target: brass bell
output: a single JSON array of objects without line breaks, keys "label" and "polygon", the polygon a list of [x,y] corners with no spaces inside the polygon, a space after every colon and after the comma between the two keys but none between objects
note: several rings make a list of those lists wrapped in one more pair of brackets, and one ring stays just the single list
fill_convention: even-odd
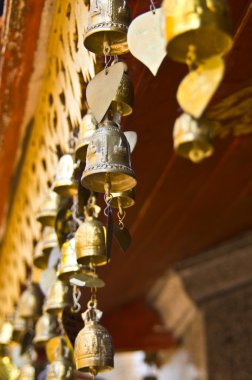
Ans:
[{"label": "brass bell", "polygon": [[81,123],[80,126],[77,144],[76,143],[76,148],[75,153],[77,158],[84,162],[86,161],[86,158],[87,148],[92,136],[95,131],[97,127],[97,123],[93,115],[90,110],[89,110],[83,118]]},{"label": "brass bell", "polygon": [[58,335],[59,331],[59,327],[57,319],[53,314],[50,314],[46,312],[43,313],[43,314],[38,320],[35,327],[35,336],[33,340],[33,343],[37,346],[42,346],[46,344],[49,340]]},{"label": "brass bell", "polygon": [[46,380],[73,380],[74,378],[74,370],[73,365],[69,357],[68,352],[69,350],[66,346],[58,349],[57,348],[56,359],[49,365]]},{"label": "brass bell", "polygon": [[191,160],[192,162],[197,163],[201,162],[204,159],[212,155],[214,149],[212,143],[213,134],[211,128],[210,122],[206,119],[202,119],[196,120],[191,116],[184,113],[176,120],[173,132],[174,144],[174,148],[177,153],[182,156]]},{"label": "brass bell", "polygon": [[58,267],[58,269],[57,276],[59,280],[65,281],[69,280],[72,276],[80,271],[80,269],[78,265],[77,260],[75,248],[75,239],[73,238],[63,243],[61,250],[61,256],[60,263]]},{"label": "brass bell", "polygon": [[19,302],[18,311],[19,309],[19,315],[21,318],[34,320],[38,318],[41,314],[42,308],[42,295],[39,289],[38,285],[34,284],[35,283],[30,283],[27,288],[21,295]]},{"label": "brass bell", "polygon": [[100,221],[92,216],[86,214],[85,221],[81,224],[76,232],[75,237],[75,247],[77,256],[77,260],[79,264],[83,265],[87,265],[92,264],[99,266],[107,264],[106,246],[105,241],[105,231],[104,227]]},{"label": "brass bell", "polygon": [[72,290],[70,286],[65,282],[58,280],[56,280],[51,287],[48,294],[45,304],[45,310],[49,313],[58,314],[62,312],[65,308],[71,307],[73,303],[72,294]]},{"label": "brass bell", "polygon": [[5,321],[2,326],[0,330],[0,345],[7,345],[11,342],[12,338],[13,330],[13,326],[11,322],[7,321]]},{"label": "brass bell", "polygon": [[39,242],[36,246],[35,248],[33,262],[34,266],[40,269],[46,269],[47,267],[49,256],[50,250],[47,250],[47,249],[44,251],[42,250],[43,246],[43,242]]},{"label": "brass bell", "polygon": [[43,231],[41,243],[41,248],[44,255],[48,257],[51,252],[52,249],[58,246],[58,242],[56,233],[54,228],[52,227],[45,227]]},{"label": "brass bell", "polygon": [[49,226],[54,227],[55,223],[55,221],[58,209],[58,196],[54,191],[50,190],[49,190],[46,196],[36,217],[39,222],[44,226]]},{"label": "brass bell", "polygon": [[86,49],[98,55],[120,55],[128,52],[127,35],[128,27],[130,23],[130,11],[127,0],[90,0],[90,7],[88,23],[84,40],[84,44]]},{"label": "brass bell", "polygon": [[135,189],[131,189],[131,190],[123,192],[114,193],[110,194],[112,195],[112,199],[110,203],[110,206],[113,208],[123,209],[131,207],[135,204]]},{"label": "brass bell", "polygon": [[68,197],[70,197],[77,194],[78,188],[73,178],[74,172],[74,162],[72,156],[69,154],[64,154],[60,159],[58,163],[55,179],[52,186],[54,191],[61,196]]},{"label": "brass bell", "polygon": [[103,326],[98,323],[100,319],[98,315],[99,311],[95,309],[88,309],[82,316],[85,324],[84,328],[79,332],[76,338],[74,348],[74,354],[77,370],[84,372],[88,372],[95,375],[99,372],[109,371],[109,370],[113,369],[114,363],[114,350],[111,336],[107,330]]},{"label": "brass bell", "polygon": [[169,56],[176,61],[186,62],[190,61],[192,62],[205,60],[215,55],[224,55],[232,48],[232,39],[230,33],[229,11],[226,1],[216,0],[176,0],[178,1],[163,0],[163,8],[165,20],[165,36],[167,44],[167,51]]},{"label": "brass bell", "polygon": [[93,135],[87,150],[87,158],[85,170],[84,170],[81,181],[82,185],[92,191],[99,192],[105,192],[104,187],[108,184],[111,192],[118,192],[130,190],[136,186],[135,174],[131,166],[130,151],[130,147],[126,137],[116,122],[105,120],[97,131]]},{"label": "brass bell", "polygon": [[18,380],[35,380],[35,370],[34,366],[30,363],[27,363],[21,368],[19,378],[18,376]]},{"label": "brass bell", "polygon": [[124,72],[118,89],[116,95],[111,104],[111,108],[114,112],[118,112],[123,116],[127,116],[131,114],[133,109],[134,101],[134,89],[133,84],[127,72],[127,66],[125,63],[125,70]]}]

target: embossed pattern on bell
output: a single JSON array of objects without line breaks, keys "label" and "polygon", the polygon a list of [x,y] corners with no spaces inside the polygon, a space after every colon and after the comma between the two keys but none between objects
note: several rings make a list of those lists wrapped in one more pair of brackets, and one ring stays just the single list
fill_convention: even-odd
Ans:
[{"label": "embossed pattern on bell", "polygon": [[52,338],[58,335],[59,333],[59,327],[57,319],[53,314],[48,314],[50,313],[45,312],[38,320],[35,327],[35,336],[33,341],[35,345],[40,346],[40,345],[44,345]]},{"label": "embossed pattern on bell", "polygon": [[118,192],[130,190],[136,186],[135,174],[131,166],[130,151],[129,144],[126,137],[115,122],[105,120],[94,134],[88,147],[86,166],[82,176],[81,182],[83,186],[93,191],[103,193],[105,182],[106,184],[108,179],[111,187],[111,192]]},{"label": "embossed pattern on bell", "polygon": [[85,163],[86,159],[87,147],[90,142],[92,136],[97,128],[97,124],[95,119],[91,112],[86,112],[88,113],[84,116],[80,125],[78,139],[75,152],[76,153],[76,157]]},{"label": "embossed pattern on bell", "polygon": [[124,73],[115,97],[113,101],[112,100],[111,108],[115,111],[121,113],[122,116],[127,116],[131,114],[133,109],[134,101],[134,89],[132,81],[131,81],[129,76],[125,71]]},{"label": "embossed pattern on bell", "polygon": [[215,55],[224,55],[232,48],[232,39],[230,31],[230,22],[228,5],[226,1],[214,0],[163,0],[163,8],[165,19],[165,34],[167,45],[167,50],[168,54],[172,59],[183,62],[192,61],[200,61],[211,57]]},{"label": "embossed pattern on bell", "polygon": [[128,52],[127,37],[127,33],[130,22],[130,10],[128,6],[127,0],[90,0],[90,7],[88,24],[84,40],[84,44],[87,49],[88,50],[98,55],[104,55],[104,48],[108,47],[106,55],[120,55]]},{"label": "embossed pattern on bell", "polygon": [[58,267],[57,276],[60,280],[65,281],[69,280],[72,276],[80,271],[80,269],[77,262],[77,259],[75,247],[75,239],[73,238],[64,243],[62,246],[61,251],[61,255],[60,262]]},{"label": "embossed pattern on bell", "polygon": [[77,186],[73,179],[74,171],[74,164],[72,156],[69,154],[64,154],[60,159],[58,163],[57,170],[54,182],[53,183],[53,190],[61,196],[70,197],[77,194]]},{"label": "embossed pattern on bell", "polygon": [[85,265],[94,264],[99,266],[107,264],[106,248],[105,243],[105,235],[104,228],[101,222],[93,217],[88,217],[79,227],[75,235],[75,243],[77,258],[78,263]]},{"label": "embossed pattern on bell", "polygon": [[56,280],[51,287],[48,294],[45,304],[45,310],[49,313],[51,313],[56,314],[60,312],[64,309],[73,306],[72,290],[71,288],[67,283],[60,280]]}]

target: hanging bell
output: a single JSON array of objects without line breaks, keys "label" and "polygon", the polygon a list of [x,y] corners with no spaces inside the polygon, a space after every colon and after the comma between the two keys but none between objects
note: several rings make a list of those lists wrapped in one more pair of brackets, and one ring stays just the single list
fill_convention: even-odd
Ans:
[{"label": "hanging bell", "polygon": [[214,149],[212,143],[213,134],[211,128],[210,122],[204,118],[197,120],[189,115],[184,113],[176,120],[173,133],[174,143],[174,149],[179,155],[189,159],[195,163],[199,163],[204,159],[212,155]]},{"label": "hanging bell", "polygon": [[27,331],[27,321],[23,318],[21,318],[19,314],[19,311],[18,308],[15,312],[14,316],[13,325],[13,329],[12,340],[15,342],[20,342],[26,333]]},{"label": "hanging bell", "polygon": [[38,221],[44,226],[49,226],[54,227],[57,213],[58,209],[58,196],[54,191],[50,190],[49,190],[46,196],[36,217],[37,221]]},{"label": "hanging bell", "polygon": [[110,206],[113,208],[123,209],[131,207],[135,204],[135,189],[131,189],[131,190],[123,192],[114,193],[110,194],[112,195],[112,199],[110,203]]},{"label": "hanging bell", "polygon": [[122,78],[115,97],[112,102],[110,107],[114,112],[118,112],[123,116],[127,116],[131,114],[133,110],[134,100],[134,89],[133,84],[129,76],[127,70],[128,72],[127,66],[128,65],[124,64],[125,68]]},{"label": "hanging bell", "polygon": [[45,227],[43,231],[41,243],[41,249],[43,253],[45,256],[45,260],[49,258],[49,254],[50,254],[52,249],[57,247],[58,246],[58,242],[56,233],[54,228],[52,227]]},{"label": "hanging bell", "polygon": [[81,181],[82,185],[92,191],[104,193],[105,192],[104,187],[109,184],[111,192],[119,192],[129,190],[136,186],[135,174],[131,166],[130,153],[130,148],[126,137],[116,123],[112,121],[106,120],[101,125],[101,126],[93,135],[87,150],[87,160],[85,169],[83,173]]},{"label": "hanging bell", "polygon": [[18,380],[35,380],[35,370],[34,366],[30,363],[27,363],[21,368],[19,378],[18,376]]},{"label": "hanging bell", "polygon": [[63,350],[61,352],[61,348],[57,349],[56,357],[54,361],[48,366],[48,370],[46,380],[74,380],[74,369],[68,353],[69,349],[66,347],[62,347]]},{"label": "hanging bell", "polygon": [[2,326],[0,330],[0,345],[7,345],[11,342],[13,333],[13,326],[11,322],[7,321],[5,321]]},{"label": "hanging bell", "polygon": [[177,1],[163,0],[163,9],[165,20],[165,36],[167,44],[167,51],[169,56],[176,61],[187,62],[198,62],[209,58],[215,55],[224,55],[232,48],[232,39],[230,33],[230,28],[228,4],[226,0],[177,0]]},{"label": "hanging bell", "polygon": [[75,153],[77,158],[84,162],[86,161],[86,158],[87,148],[93,134],[96,131],[97,127],[97,123],[93,115],[90,110],[89,110],[85,116],[84,116],[80,125],[79,133],[78,137],[78,141],[77,141]]},{"label": "hanging bell", "polygon": [[38,285],[34,284],[35,283],[30,283],[27,288],[22,294],[20,298],[18,306],[19,314],[20,317],[26,319],[36,320],[41,314],[42,308],[42,298],[43,298],[40,290],[39,289]]},{"label": "hanging bell", "polygon": [[74,162],[72,156],[69,154],[64,154],[60,159],[58,163],[55,179],[52,186],[54,191],[61,196],[66,197],[72,197],[72,196],[77,194],[78,190],[78,188],[76,183],[73,178],[74,174]]},{"label": "hanging bell", "polygon": [[44,251],[42,250],[43,246],[43,242],[39,242],[36,246],[35,248],[33,262],[34,266],[40,269],[46,269],[47,267],[49,256],[50,250],[47,250],[47,249]]},{"label": "hanging bell", "polygon": [[49,340],[53,338],[59,334],[59,327],[57,319],[53,314],[50,314],[46,312],[44,312],[37,322],[35,328],[35,336],[33,340],[33,343],[37,346],[44,346]]},{"label": "hanging bell", "polygon": [[74,354],[77,370],[84,372],[88,372],[95,376],[97,373],[112,370],[114,365],[114,352],[112,339],[108,331],[103,326],[99,324],[99,314],[102,314],[96,309],[88,309],[82,316],[85,324],[84,328],[79,333],[76,338],[74,348]]},{"label": "hanging bell", "polygon": [[75,237],[75,245],[78,263],[82,265],[86,265],[93,264],[98,266],[105,265],[107,261],[105,238],[105,231],[104,227],[100,221],[92,216],[86,214],[85,221],[81,224],[76,232]]},{"label": "hanging bell", "polygon": [[80,269],[78,265],[77,260],[75,248],[75,239],[73,238],[64,243],[62,246],[61,251],[61,256],[60,263],[58,267],[57,277],[62,281],[66,281],[70,279],[73,276],[80,271]]},{"label": "hanging bell", "polygon": [[45,310],[49,313],[57,314],[61,313],[64,309],[72,306],[73,304],[72,294],[72,290],[70,286],[65,282],[58,280],[56,280],[51,287],[49,291],[48,296],[45,303]]},{"label": "hanging bell", "polygon": [[128,27],[130,23],[130,11],[127,0],[90,0],[90,7],[88,23],[86,33],[84,39],[84,45],[86,49],[98,55],[120,55],[128,52],[127,35]]}]

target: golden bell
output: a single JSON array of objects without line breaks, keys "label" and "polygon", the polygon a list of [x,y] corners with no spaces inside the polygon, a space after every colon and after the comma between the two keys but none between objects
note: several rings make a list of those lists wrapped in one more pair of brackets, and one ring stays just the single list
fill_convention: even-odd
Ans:
[{"label": "golden bell", "polygon": [[174,60],[183,62],[194,61],[200,61],[205,60],[215,55],[223,55],[231,49],[232,45],[232,39],[230,33],[229,13],[226,1],[216,0],[177,0],[177,1],[163,0],[163,8],[165,19],[165,36],[167,43],[167,51],[169,56]]},{"label": "golden bell", "polygon": [[18,380],[35,380],[35,370],[34,366],[30,363],[27,363],[21,368],[19,378],[18,376]]},{"label": "golden bell", "polygon": [[74,171],[74,162],[72,156],[69,154],[64,154],[60,159],[58,163],[55,179],[53,183],[53,191],[54,191],[61,196],[68,197],[72,197],[70,196],[76,195],[78,190],[77,185],[73,179]]},{"label": "golden bell", "polygon": [[111,336],[107,330],[103,326],[98,323],[99,319],[96,314],[97,310],[87,310],[82,316],[85,323],[84,327],[79,333],[76,338],[74,348],[74,354],[77,370],[84,372],[89,372],[95,375],[99,372],[109,371],[109,370],[113,369],[114,363],[114,352],[112,340]]},{"label": "golden bell", "polygon": [[72,294],[72,290],[70,286],[65,282],[58,280],[56,280],[51,287],[49,291],[48,296],[45,303],[45,310],[49,313],[57,314],[64,310],[64,309],[72,306],[73,302]]},{"label": "golden bell", "polygon": [[79,133],[78,137],[78,141],[77,141],[75,153],[77,158],[84,162],[86,161],[86,159],[87,147],[90,142],[91,138],[97,127],[97,123],[93,115],[89,110],[85,116],[84,116],[80,125]]},{"label": "golden bell", "polygon": [[85,170],[84,170],[81,181],[82,185],[92,191],[104,193],[104,185],[109,184],[111,192],[119,192],[129,190],[136,186],[135,174],[131,166],[130,153],[130,147],[126,137],[115,122],[106,120],[101,125],[101,126],[93,135],[87,150],[87,158]]},{"label": "golden bell", "polygon": [[54,227],[57,213],[58,209],[58,195],[54,192],[55,191],[49,190],[46,196],[36,217],[37,221],[38,221],[44,226],[49,226]]},{"label": "golden bell", "polygon": [[41,315],[42,307],[42,295],[37,285],[31,283],[27,288],[21,295],[18,308],[20,317],[26,319],[32,319],[32,320],[36,319]]},{"label": "golden bell", "polygon": [[135,204],[135,189],[131,189],[131,190],[123,192],[114,193],[110,194],[112,195],[112,199],[110,203],[110,206],[113,208],[123,209],[131,207]]},{"label": "golden bell", "polygon": [[81,224],[76,232],[75,237],[75,247],[77,256],[77,260],[79,264],[83,265],[87,265],[92,264],[99,266],[107,264],[106,246],[105,241],[105,231],[104,227],[100,221],[92,216],[86,215],[85,221]]},{"label": "golden bell", "polygon": [[67,347],[63,347],[64,351],[63,349],[62,353],[60,349],[58,353],[56,353],[56,359],[49,365],[46,380],[73,380],[74,378],[74,370],[73,365],[68,355],[67,350],[65,354],[63,353]]},{"label": "golden bell", "polygon": [[43,246],[43,242],[39,242],[36,246],[35,248],[33,262],[34,266],[40,269],[46,269],[47,267],[49,256],[50,250],[46,250],[44,251],[42,250]]},{"label": "golden bell", "polygon": [[44,255],[48,257],[51,252],[52,249],[58,246],[58,242],[56,233],[54,228],[52,227],[45,227],[43,231],[41,243],[41,248]]},{"label": "golden bell", "polygon": [[174,148],[177,153],[182,156],[188,158],[193,162],[197,163],[208,157],[212,155],[214,149],[212,144],[212,140],[213,134],[211,128],[210,122],[204,118],[197,120],[189,115],[184,113],[176,120],[173,133],[174,143]]},{"label": "golden bell", "polygon": [[61,256],[60,263],[58,267],[58,269],[57,276],[59,280],[65,281],[69,280],[72,276],[80,271],[80,269],[78,265],[77,260],[75,248],[75,239],[73,238],[63,243],[61,250]]},{"label": "golden bell", "polygon": [[58,335],[59,331],[59,327],[57,319],[53,314],[48,314],[50,313],[45,312],[39,319],[36,324],[35,329],[35,336],[33,340],[33,343],[37,346],[42,346],[46,344],[49,340]]},{"label": "golden bell", "polygon": [[111,107],[114,112],[119,112],[123,116],[127,116],[131,114],[133,109],[134,101],[134,89],[133,84],[127,72],[127,67],[125,64],[125,70],[118,89],[116,95],[111,104]]},{"label": "golden bell", "polygon": [[127,35],[128,27],[130,23],[130,10],[128,6],[127,0],[90,0],[90,7],[88,23],[85,37],[84,38],[84,44],[86,49],[98,55],[119,55],[128,52]]},{"label": "golden bell", "polygon": [[7,345],[11,342],[13,333],[13,326],[11,322],[7,321],[5,321],[2,326],[0,330],[0,345]]}]

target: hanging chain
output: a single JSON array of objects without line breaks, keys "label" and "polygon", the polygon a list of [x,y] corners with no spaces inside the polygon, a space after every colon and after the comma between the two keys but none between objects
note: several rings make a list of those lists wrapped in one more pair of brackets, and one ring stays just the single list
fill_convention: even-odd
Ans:
[{"label": "hanging chain", "polygon": [[124,224],[123,222],[126,216],[126,211],[122,209],[121,208],[121,212],[119,208],[119,210],[117,214],[119,225],[120,230],[123,230],[124,228]]},{"label": "hanging chain", "polygon": [[81,305],[80,305],[79,301],[81,297],[81,292],[79,288],[75,285],[73,287],[73,298],[74,304],[71,310],[74,313],[79,313],[81,309]]},{"label": "hanging chain", "polygon": [[153,13],[154,15],[156,11],[156,7],[155,4],[153,0],[150,0],[150,11],[154,12]]}]

